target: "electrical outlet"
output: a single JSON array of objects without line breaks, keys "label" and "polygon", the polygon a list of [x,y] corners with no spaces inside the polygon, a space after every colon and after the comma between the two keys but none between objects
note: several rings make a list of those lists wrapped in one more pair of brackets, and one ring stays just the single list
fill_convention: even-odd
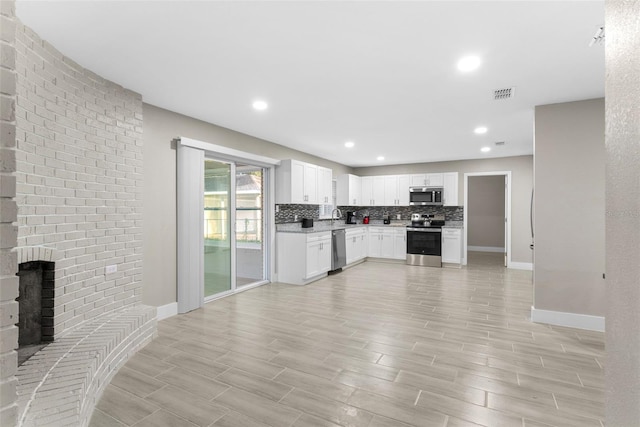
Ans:
[{"label": "electrical outlet", "polygon": [[117,265],[109,265],[105,267],[105,274],[109,274],[117,272]]},{"label": "electrical outlet", "polygon": [[294,221],[296,221],[297,223],[298,219],[298,215],[294,215]]},{"label": "electrical outlet", "polygon": [[275,212],[278,213],[280,212],[280,207],[279,205],[275,205]]}]

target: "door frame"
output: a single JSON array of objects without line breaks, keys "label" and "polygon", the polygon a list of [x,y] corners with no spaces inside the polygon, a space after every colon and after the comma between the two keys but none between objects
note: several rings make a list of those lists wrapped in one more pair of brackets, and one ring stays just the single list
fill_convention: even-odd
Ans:
[{"label": "door frame", "polygon": [[468,193],[469,177],[478,176],[505,176],[505,235],[506,267],[511,269],[512,263],[511,259],[512,253],[512,206],[512,176],[511,171],[493,171],[491,172],[480,172],[464,173],[464,215],[463,222],[464,226],[463,241],[463,265],[467,265],[468,251]]},{"label": "door frame", "polygon": [[[185,313],[203,306],[207,302],[272,282],[275,269],[275,187],[275,166],[279,164],[279,160],[237,150],[227,147],[179,136],[176,140],[177,156],[177,208],[178,212],[177,227],[177,291],[178,313]],[[235,211],[231,208],[231,259],[232,289],[204,299],[204,208],[203,204],[204,184],[204,158],[232,164],[232,183],[235,182],[235,162],[246,163],[264,168],[265,192],[263,200],[264,231],[263,235],[265,258],[265,279],[254,284],[236,288],[235,243]],[[230,200],[235,209],[235,188],[231,189]]]}]

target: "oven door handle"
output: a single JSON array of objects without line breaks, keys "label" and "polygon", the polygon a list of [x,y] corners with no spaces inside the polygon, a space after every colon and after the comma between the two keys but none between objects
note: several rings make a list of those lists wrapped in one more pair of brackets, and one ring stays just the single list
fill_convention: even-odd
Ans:
[{"label": "oven door handle", "polygon": [[425,232],[440,233],[442,229],[438,228],[415,228],[407,227],[407,231]]}]

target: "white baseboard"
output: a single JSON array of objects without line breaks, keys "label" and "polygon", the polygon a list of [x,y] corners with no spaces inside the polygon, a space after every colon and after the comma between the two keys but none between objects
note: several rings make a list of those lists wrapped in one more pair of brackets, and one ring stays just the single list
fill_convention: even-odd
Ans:
[{"label": "white baseboard", "polygon": [[173,316],[178,314],[178,306],[177,302],[173,302],[162,306],[157,307],[157,320],[162,320]]},{"label": "white baseboard", "polygon": [[468,251],[487,252],[500,252],[504,253],[505,251],[504,247],[498,247],[478,246],[468,246],[467,249]]},{"label": "white baseboard", "polygon": [[531,311],[531,320],[534,322],[581,329],[603,332],[605,331],[605,318],[601,316],[596,316],[581,314],[545,310],[537,309],[532,306]]},{"label": "white baseboard", "polygon": [[513,262],[513,261],[509,263],[508,268],[521,270],[525,270],[532,271],[533,269],[533,265],[532,263],[522,262]]}]

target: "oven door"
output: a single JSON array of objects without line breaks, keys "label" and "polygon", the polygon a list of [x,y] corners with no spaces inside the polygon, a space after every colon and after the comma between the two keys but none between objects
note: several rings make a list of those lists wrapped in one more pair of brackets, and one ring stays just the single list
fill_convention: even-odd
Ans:
[{"label": "oven door", "polygon": [[438,228],[434,229],[427,229],[407,228],[407,254],[441,256],[441,229]]},{"label": "oven door", "polygon": [[407,228],[407,248],[406,263],[409,265],[435,267],[442,267],[441,248],[441,228],[432,229],[412,228]]}]

